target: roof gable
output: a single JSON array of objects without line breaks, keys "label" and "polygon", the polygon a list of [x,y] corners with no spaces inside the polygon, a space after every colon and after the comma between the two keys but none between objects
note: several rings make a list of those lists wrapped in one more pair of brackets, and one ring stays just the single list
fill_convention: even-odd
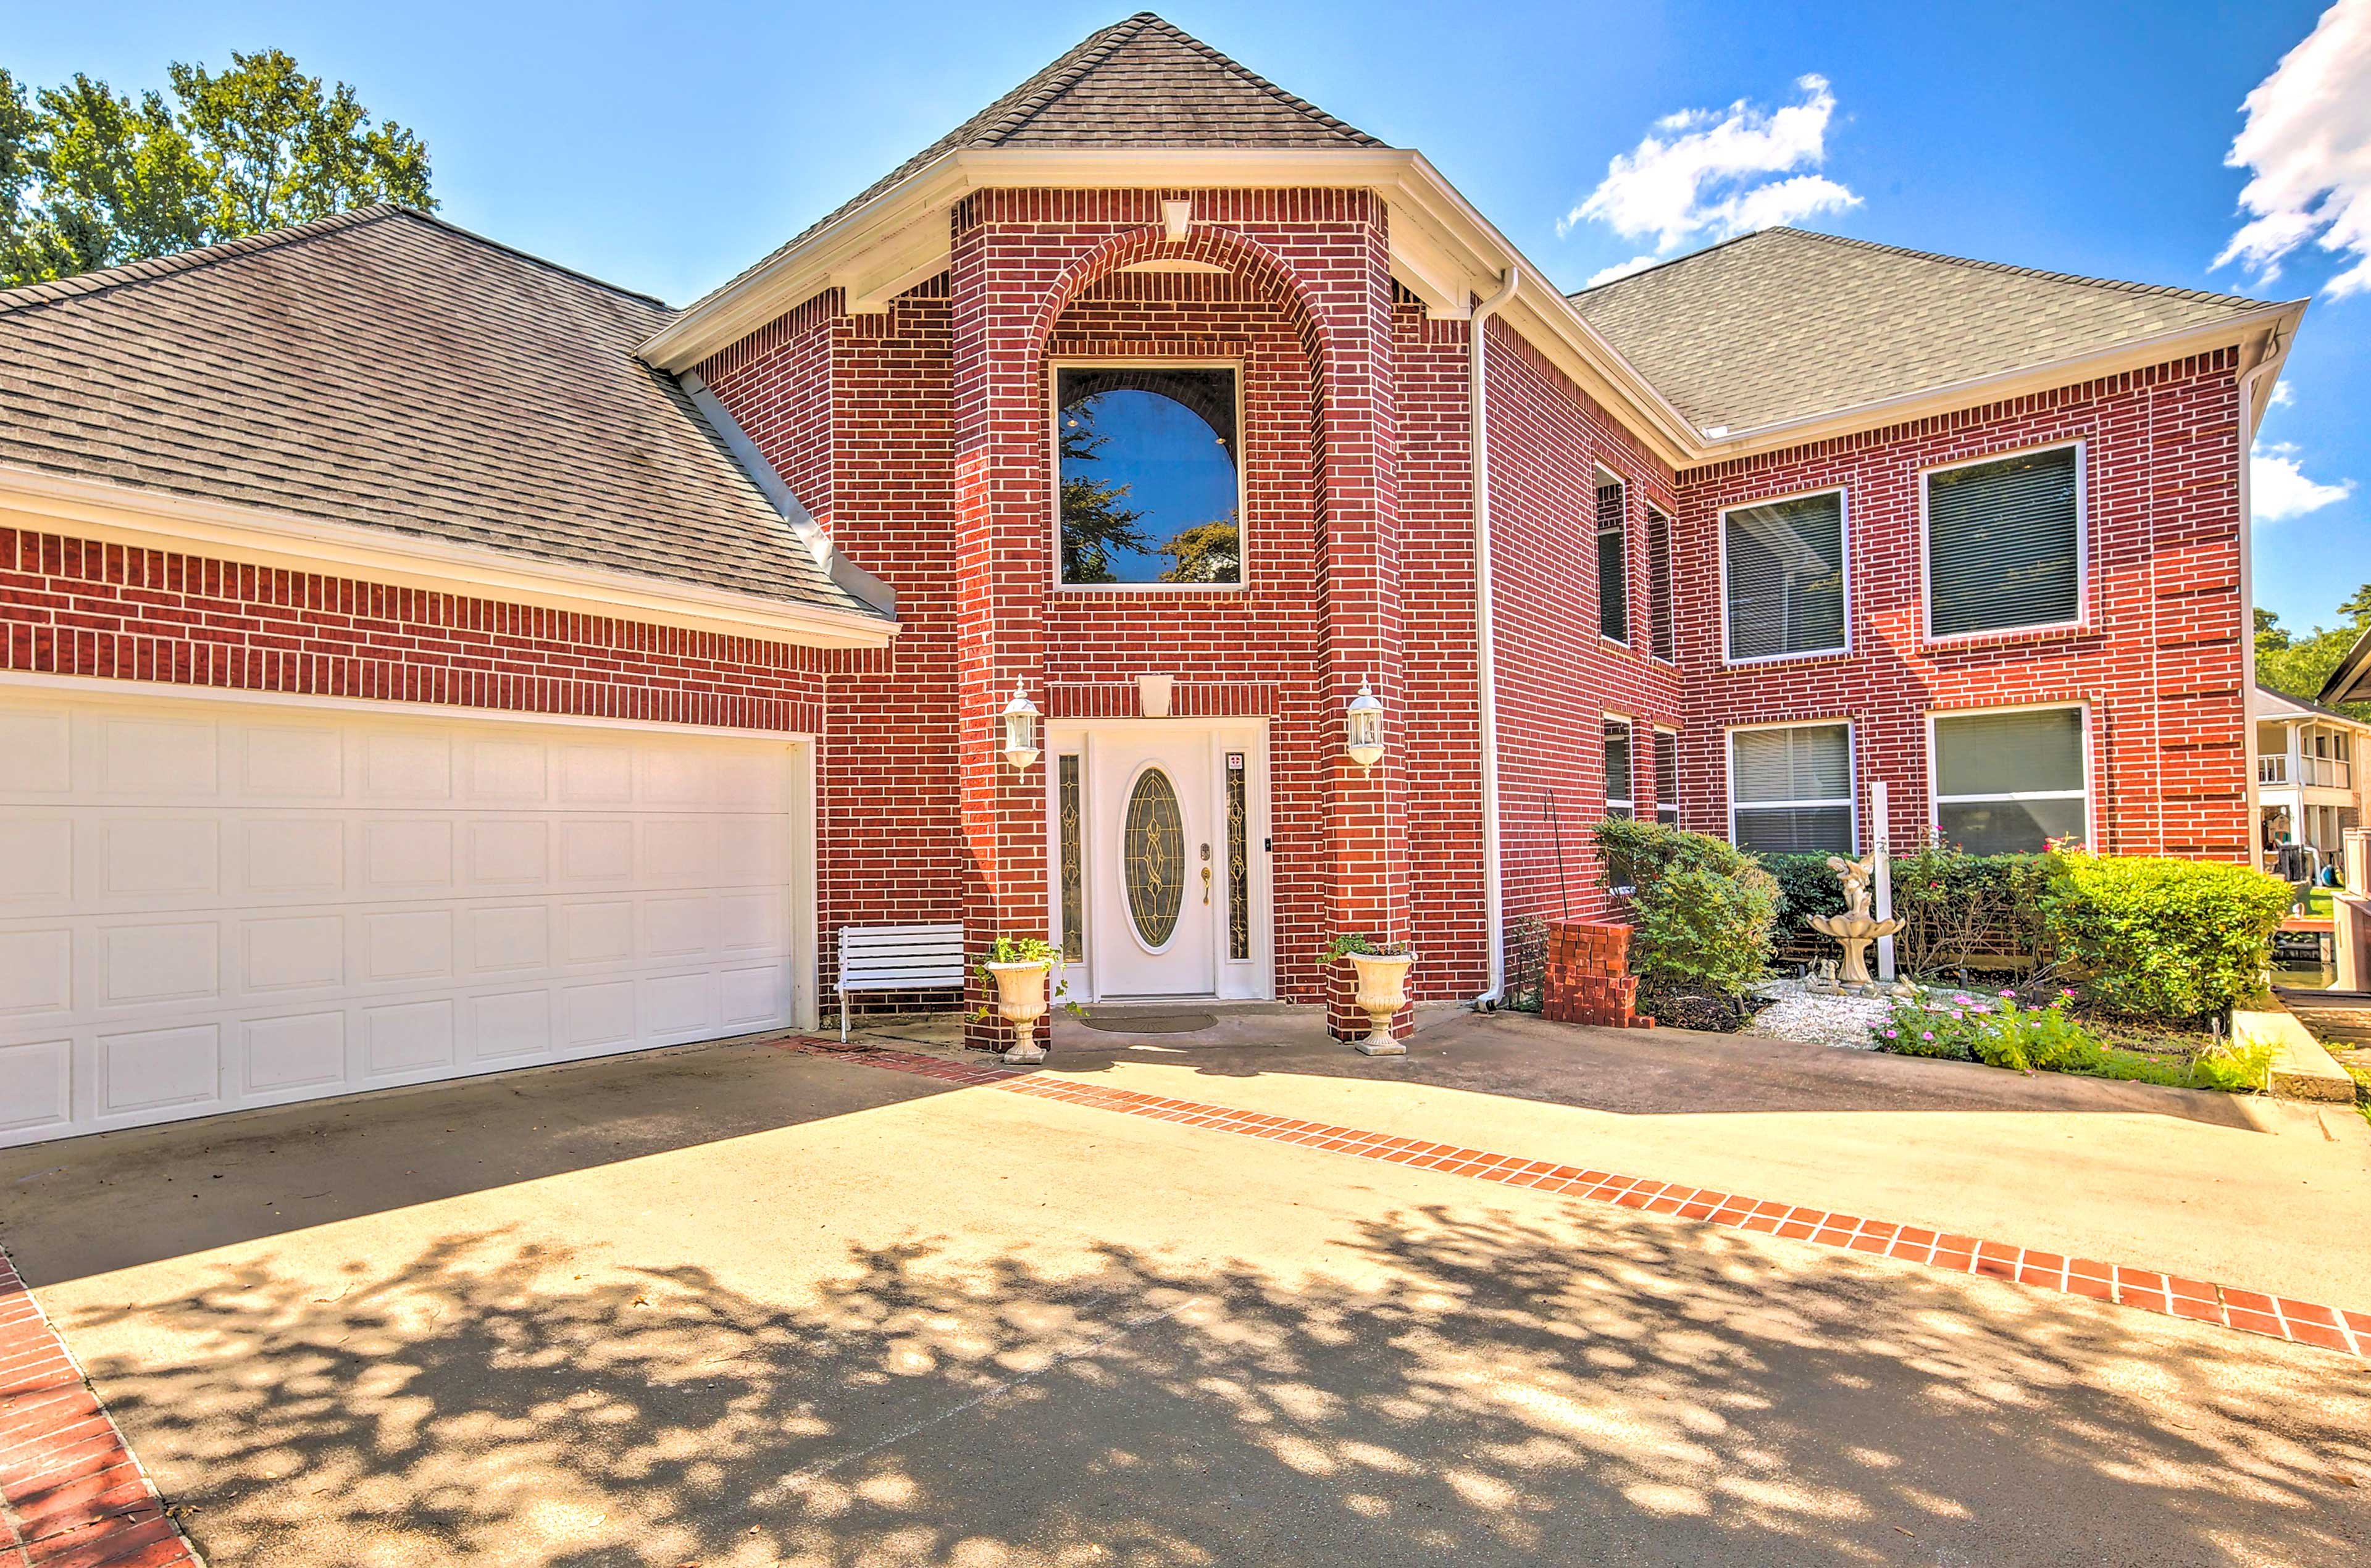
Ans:
[{"label": "roof gable", "polygon": [[1572,306],[1698,427],[1743,431],[1831,413],[2051,363],[2261,311],[2263,302],[2197,290],[2114,282],[1949,257],[1784,227],[1763,230],[1571,295]]},{"label": "roof gable", "polygon": [[952,152],[992,148],[1374,148],[1385,144],[1282,89],[1151,12],[1142,12],[1096,32],[689,307],[693,310],[736,286],[849,213]]},{"label": "roof gable", "polygon": [[634,347],[670,317],[665,307],[403,208],[378,205],[208,248],[0,294],[0,464],[632,574],[860,614],[672,379],[637,360]]}]

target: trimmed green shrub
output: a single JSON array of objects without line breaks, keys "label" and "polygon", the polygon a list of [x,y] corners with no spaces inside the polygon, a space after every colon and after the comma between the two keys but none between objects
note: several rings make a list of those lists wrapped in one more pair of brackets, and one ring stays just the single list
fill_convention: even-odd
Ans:
[{"label": "trimmed green shrub", "polygon": [[2049,938],[2068,974],[2082,986],[2087,998],[2110,1011],[2180,1023],[2221,1013],[2260,990],[2268,971],[2272,936],[2289,909],[2294,892],[2287,883],[2262,872],[2230,863],[2070,853],[2053,857],[2050,877],[2039,898]]},{"label": "trimmed green shrub", "polygon": [[1779,905],[1778,884],[1753,857],[1718,838],[1650,823],[1611,818],[1595,825],[1593,836],[1604,868],[1599,885],[1627,888],[1636,923],[1630,949],[1633,971],[1648,995],[1712,993],[1734,998],[1767,975]]},{"label": "trimmed green shrub", "polygon": [[1775,880],[1782,898],[1778,940],[1788,943],[1808,939],[1824,941],[1809,925],[1810,917],[1842,913],[1845,906],[1842,888],[1836,874],[1826,866],[1827,855],[1764,853],[1756,857]]},{"label": "trimmed green shrub", "polygon": [[1986,957],[2047,959],[2048,944],[2040,902],[2050,877],[2051,857],[2041,855],[1975,856],[1931,839],[1912,853],[1891,859],[1892,913],[1906,923],[1896,942],[1897,962],[1903,974],[1929,977],[1985,966]]}]

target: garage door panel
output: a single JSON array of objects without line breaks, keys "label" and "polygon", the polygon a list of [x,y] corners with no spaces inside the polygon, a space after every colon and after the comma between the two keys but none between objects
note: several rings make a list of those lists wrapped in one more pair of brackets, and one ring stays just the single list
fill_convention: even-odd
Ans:
[{"label": "garage door panel", "polygon": [[242,1097],[252,1103],[333,1091],[349,1080],[346,1036],[346,1009],[340,1009],[242,1020],[238,1025]]},{"label": "garage door panel", "polygon": [[16,815],[0,806],[0,913],[13,913],[49,906],[63,908],[73,897],[75,822],[71,814],[29,810]]},{"label": "garage door panel", "polygon": [[67,710],[0,710],[0,800],[64,796],[73,790],[74,728]]},{"label": "garage door panel", "polygon": [[792,875],[794,813],[806,810],[798,743],[352,712],[293,712],[268,705],[0,688],[0,1146],[784,1025],[806,988],[793,984]]},{"label": "garage door panel", "polygon": [[363,797],[365,803],[391,806],[433,806],[451,804],[453,798],[452,735],[442,729],[401,728],[366,732],[363,748]]},{"label": "garage door panel", "polygon": [[101,1120],[136,1116],[145,1119],[168,1109],[186,1113],[219,1108],[223,1101],[222,1025],[214,1022],[102,1032],[98,1037],[96,1087],[98,1099],[95,1111]]},{"label": "garage door panel", "polygon": [[125,800],[210,801],[220,795],[219,724],[210,713],[184,717],[94,712],[75,727],[89,738],[81,748],[92,765],[76,783],[77,795],[111,797]]},{"label": "garage door panel", "polygon": [[346,736],[331,725],[299,726],[255,723],[235,730],[239,757],[237,798],[242,802],[259,804],[295,802],[332,806],[345,801],[348,792]]},{"label": "garage door panel", "polygon": [[222,997],[222,923],[217,919],[126,922],[101,927],[98,941],[99,1008],[116,1009],[164,1003],[214,1003]]}]

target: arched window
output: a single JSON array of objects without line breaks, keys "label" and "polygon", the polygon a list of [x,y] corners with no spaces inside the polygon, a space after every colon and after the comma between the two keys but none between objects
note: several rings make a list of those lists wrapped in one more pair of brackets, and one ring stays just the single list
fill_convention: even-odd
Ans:
[{"label": "arched window", "polygon": [[1154,365],[1063,365],[1056,367],[1055,445],[1058,455],[1059,581],[1063,585],[1167,584],[1232,586],[1243,582],[1236,372],[1232,366]]}]

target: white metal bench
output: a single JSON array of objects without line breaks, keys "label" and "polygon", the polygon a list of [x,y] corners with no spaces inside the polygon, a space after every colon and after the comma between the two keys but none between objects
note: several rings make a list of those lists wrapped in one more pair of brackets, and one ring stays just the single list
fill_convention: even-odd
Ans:
[{"label": "white metal bench", "polygon": [[848,1037],[848,999],[850,992],[898,992],[965,987],[966,980],[964,927],[959,923],[843,927],[839,933],[839,972],[840,1032],[843,1043]]}]

